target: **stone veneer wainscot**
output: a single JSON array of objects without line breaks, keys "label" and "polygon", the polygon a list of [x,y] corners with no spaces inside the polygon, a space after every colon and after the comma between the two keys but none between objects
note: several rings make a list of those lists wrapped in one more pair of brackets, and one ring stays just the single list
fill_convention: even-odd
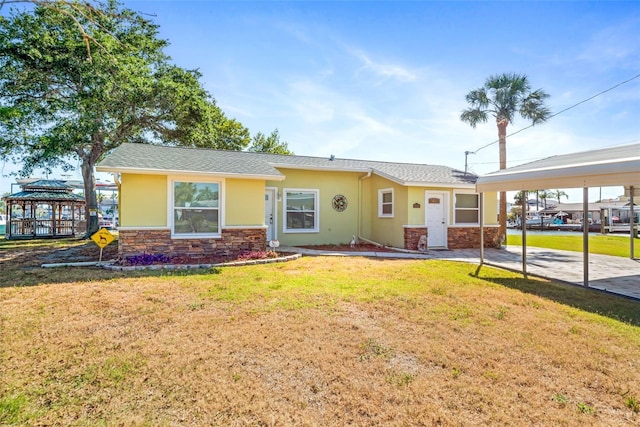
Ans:
[{"label": "stone veneer wainscot", "polygon": [[418,245],[420,236],[424,235],[428,237],[428,231],[426,227],[404,227],[404,249],[413,250],[418,250]]},{"label": "stone veneer wainscot", "polygon": [[[480,227],[448,227],[448,249],[457,249],[480,248]],[[499,227],[484,227],[484,246],[492,248],[500,248],[499,233]]]},{"label": "stone veneer wainscot", "polygon": [[222,229],[221,238],[188,238],[172,239],[170,229],[123,229],[119,230],[118,253],[120,258],[139,255],[144,253],[165,255],[177,259],[181,259],[193,264],[198,263],[206,263],[215,258],[224,257],[233,257],[243,252],[266,250],[266,228],[231,228],[233,229]]}]

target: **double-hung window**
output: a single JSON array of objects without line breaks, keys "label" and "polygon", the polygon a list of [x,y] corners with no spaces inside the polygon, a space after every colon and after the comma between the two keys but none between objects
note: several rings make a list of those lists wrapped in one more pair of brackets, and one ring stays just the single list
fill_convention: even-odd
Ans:
[{"label": "double-hung window", "polygon": [[220,182],[195,182],[175,181],[173,184],[173,216],[172,233],[175,235],[182,235],[186,236],[195,235],[220,235]]},{"label": "double-hung window", "polygon": [[394,196],[393,189],[379,189],[378,192],[378,217],[394,217],[393,207],[394,201]]},{"label": "double-hung window", "polygon": [[455,193],[455,223],[463,225],[479,225],[479,194],[473,194]]},{"label": "double-hung window", "polygon": [[285,189],[284,192],[285,219],[284,224],[285,228],[284,231],[293,233],[298,232],[317,232],[319,229],[319,219],[318,204],[319,190],[297,189]]}]

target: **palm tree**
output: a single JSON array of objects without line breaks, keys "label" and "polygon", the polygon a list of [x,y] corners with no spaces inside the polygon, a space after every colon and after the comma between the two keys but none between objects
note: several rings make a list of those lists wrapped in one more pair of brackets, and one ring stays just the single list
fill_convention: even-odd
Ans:
[{"label": "palm tree", "polygon": [[542,201],[543,201],[544,209],[547,209],[547,199],[553,196],[553,195],[554,194],[547,190],[539,190],[539,196]]},{"label": "palm tree", "polygon": [[[510,74],[505,74],[490,76],[483,87],[473,90],[466,95],[466,99],[470,107],[461,113],[460,119],[475,128],[478,123],[486,123],[490,115],[495,117],[498,129],[500,166],[501,170],[506,168],[506,131],[508,124],[512,124],[516,114],[531,121],[533,125],[545,122],[551,114],[550,110],[544,105],[544,100],[550,96],[541,89],[531,92],[531,88],[526,75]],[[500,241],[506,241],[506,219],[507,215],[506,192],[502,191],[500,195]]]},{"label": "palm tree", "polygon": [[561,199],[563,196],[567,198],[569,197],[567,193],[561,190],[557,189],[554,191],[552,191],[552,194],[557,197],[558,203],[559,206],[561,203]]}]

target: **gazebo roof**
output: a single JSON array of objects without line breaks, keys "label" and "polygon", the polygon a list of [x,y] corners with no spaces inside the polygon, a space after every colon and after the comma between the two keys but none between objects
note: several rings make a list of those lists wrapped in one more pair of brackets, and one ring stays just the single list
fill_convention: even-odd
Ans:
[{"label": "gazebo roof", "polygon": [[46,191],[50,191],[71,192],[73,189],[73,187],[59,180],[40,180],[24,184],[22,186],[23,191],[36,191],[41,190]]},{"label": "gazebo roof", "polygon": [[77,194],[51,191],[41,191],[24,191],[7,196],[4,199],[8,201],[71,201],[84,203],[84,197]]},{"label": "gazebo roof", "polygon": [[22,185],[23,191],[2,198],[8,202],[26,201],[47,202],[67,202],[84,203],[85,199],[83,196],[73,193],[73,188],[61,181],[55,180],[41,180],[34,182]]}]

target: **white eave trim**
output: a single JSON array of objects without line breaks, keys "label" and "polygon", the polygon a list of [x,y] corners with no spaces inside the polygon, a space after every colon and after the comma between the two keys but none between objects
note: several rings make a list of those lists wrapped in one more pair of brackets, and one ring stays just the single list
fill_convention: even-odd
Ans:
[{"label": "white eave trim", "polygon": [[557,166],[546,168],[533,168],[529,170],[511,171],[507,170],[479,177],[476,187],[478,192],[497,191],[513,191],[528,190],[540,188],[579,188],[605,186],[617,186],[640,185],[640,157],[631,159],[592,163],[587,163],[579,165]]},{"label": "white eave trim", "polygon": [[368,173],[374,171],[370,168],[363,168],[331,167],[323,166],[303,165],[299,165],[284,163],[277,163],[269,162],[269,165],[277,169],[290,169],[299,170],[320,171],[343,172],[347,172]]},{"label": "white eave trim", "polygon": [[441,183],[419,182],[406,182],[402,184],[409,187],[420,187],[437,188],[460,189],[466,189],[475,190],[476,184],[456,183]]},{"label": "white eave trim", "polygon": [[572,164],[550,166],[548,167],[533,167],[529,169],[524,169],[512,170],[507,169],[502,171],[495,172],[484,176],[504,176],[538,172],[551,173],[555,171],[588,171],[592,173],[603,172],[619,172],[621,168],[626,168],[633,171],[633,166],[637,169],[640,164],[640,156],[621,159],[611,159],[594,162],[588,162]]}]

